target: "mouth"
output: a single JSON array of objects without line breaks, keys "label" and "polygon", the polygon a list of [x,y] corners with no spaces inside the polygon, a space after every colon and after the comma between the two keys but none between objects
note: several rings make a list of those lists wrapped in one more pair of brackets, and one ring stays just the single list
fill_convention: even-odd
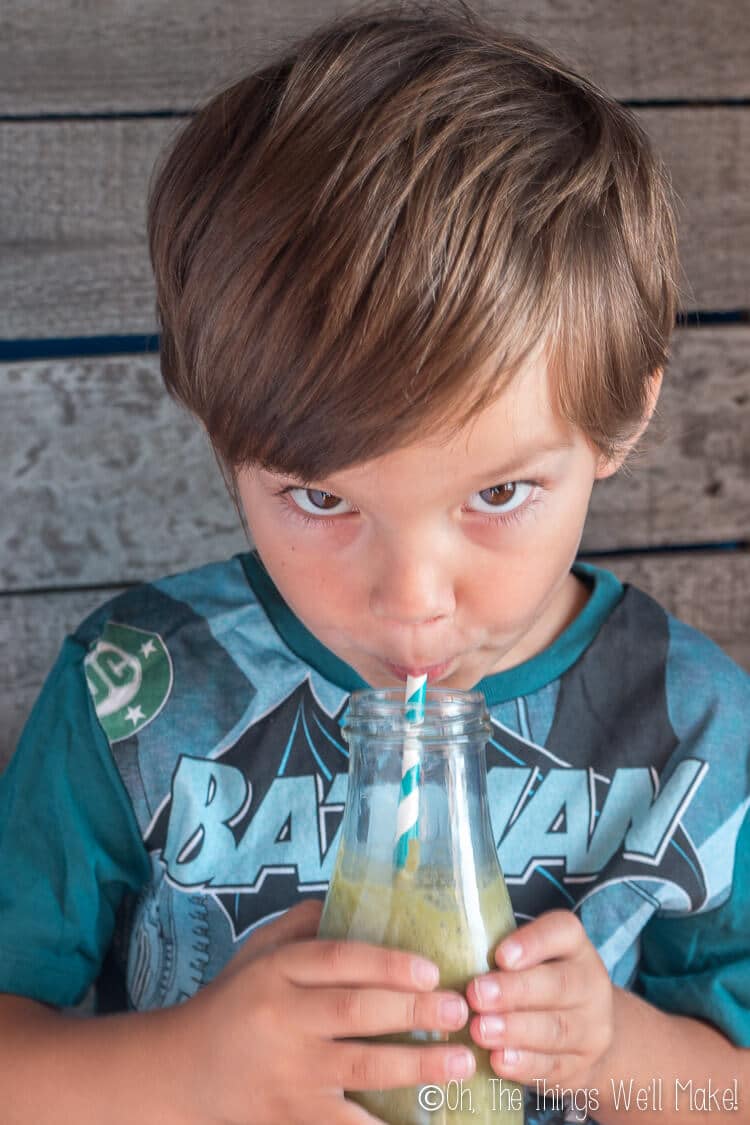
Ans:
[{"label": "mouth", "polygon": [[454,666],[457,658],[436,665],[418,667],[400,666],[387,661],[384,662],[386,667],[395,678],[406,681],[407,677],[417,677],[427,675],[428,682],[434,682],[445,676]]}]

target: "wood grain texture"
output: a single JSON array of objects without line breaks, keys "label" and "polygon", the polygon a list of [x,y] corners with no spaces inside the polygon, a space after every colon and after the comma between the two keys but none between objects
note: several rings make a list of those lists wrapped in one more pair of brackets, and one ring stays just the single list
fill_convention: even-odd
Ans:
[{"label": "wood grain texture", "polygon": [[[725,551],[685,555],[673,554],[635,556],[622,559],[595,559],[598,564],[612,569],[623,581],[632,582],[648,592],[669,611],[710,636],[739,664],[750,671],[750,600],[745,596],[750,582],[750,553]],[[0,604],[0,645],[6,657],[0,665],[0,770],[8,761],[39,690],[60,649],[65,634],[72,631],[91,611],[118,593],[120,589],[52,594],[18,595],[3,598]]]},{"label": "wood grain texture", "polygon": [[666,164],[678,198],[677,214],[681,257],[685,280],[682,308],[703,310],[748,308],[750,304],[750,208],[747,187],[750,183],[750,106],[731,108],[710,108],[643,110],[637,114]]},{"label": "wood grain texture", "polygon": [[[180,120],[134,120],[70,121],[0,124],[0,289],[5,296],[0,309],[0,338],[34,338],[149,333],[155,330],[153,287],[145,239],[145,211],[148,184],[157,155],[179,128]],[[686,279],[684,309],[730,309],[750,306],[750,210],[745,199],[750,176],[750,107],[640,110],[639,116],[665,158],[678,194],[682,261]]]},{"label": "wood grain texture", "polygon": [[0,537],[0,589],[117,583],[193,566],[243,549],[245,538],[202,429],[166,394],[158,374],[158,358],[153,356],[9,365],[0,376],[0,445],[6,491]]},{"label": "wood grain texture", "polygon": [[[13,114],[187,109],[214,89],[336,13],[363,6],[356,0],[317,0],[313,6],[299,0],[273,4],[263,0],[220,0],[210,5],[194,0],[175,5],[165,0],[99,0],[94,4],[63,0],[4,0],[0,29],[0,113]],[[505,26],[539,37],[622,99],[747,97],[750,92],[747,63],[750,46],[750,26],[745,5],[734,0],[669,0],[659,5],[640,0],[525,0],[522,5],[476,0],[479,11],[502,14]]]},{"label": "wood grain texture", "polygon": [[[136,581],[225,557],[244,548],[245,539],[202,430],[162,389],[156,356],[124,356],[112,358],[8,364],[0,368],[0,461],[4,481],[3,518],[0,524],[0,591]],[[665,381],[658,422],[624,472],[596,485],[583,541],[584,550],[605,550],[750,538],[750,326],[680,330],[676,333],[673,362]]]},{"label": "wood grain texture", "polygon": [[155,328],[154,293],[145,237],[146,198],[149,178],[158,153],[180,126],[173,121],[129,121],[0,123],[0,165],[5,170],[0,183],[0,290],[5,296],[0,314],[0,338],[71,337],[154,332]]},{"label": "wood grain texture", "polygon": [[672,358],[664,380],[657,416],[635,452],[618,475],[596,484],[582,545],[589,550],[704,543],[750,539],[750,327],[736,325],[679,330],[674,334]]}]

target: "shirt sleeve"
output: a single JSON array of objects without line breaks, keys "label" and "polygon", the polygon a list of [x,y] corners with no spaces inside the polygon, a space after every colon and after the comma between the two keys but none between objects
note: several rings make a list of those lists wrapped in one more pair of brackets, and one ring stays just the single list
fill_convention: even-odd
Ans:
[{"label": "shirt sleeve", "polygon": [[87,651],[78,640],[68,636],[27,721],[11,763],[0,779],[0,989],[58,1006],[76,1005],[96,978],[113,935],[116,911],[125,893],[137,891],[148,877],[149,863],[130,801],[117,771],[106,737],[96,718],[85,681],[84,660]]},{"label": "shirt sleeve", "polygon": [[656,916],[647,925],[642,934],[640,967],[633,989],[661,1010],[705,1020],[718,1028],[737,1046],[750,1047],[750,887],[742,875],[748,868],[750,849],[750,812],[745,817],[736,845],[731,896],[722,905],[705,913],[677,917]]}]

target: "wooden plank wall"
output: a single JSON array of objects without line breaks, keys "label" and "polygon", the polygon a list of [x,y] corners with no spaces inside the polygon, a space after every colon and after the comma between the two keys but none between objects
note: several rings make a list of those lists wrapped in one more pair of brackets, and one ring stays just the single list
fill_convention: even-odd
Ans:
[{"label": "wooden plank wall", "polygon": [[[0,37],[0,464],[3,484],[0,559],[0,767],[5,761],[65,633],[96,605],[126,584],[226,556],[246,545],[203,435],[161,390],[156,357],[137,338],[154,332],[153,296],[144,237],[145,194],[155,156],[197,103],[312,25],[357,3],[221,0],[216,3],[116,0],[83,5],[71,0],[4,0]],[[627,472],[597,486],[583,541],[584,557],[602,557],[622,578],[639,584],[750,668],[750,359],[750,207],[750,26],[746,6],[733,0],[629,0],[524,0],[508,8],[507,24],[547,41],[633,107],[667,160],[680,201],[681,249],[689,293],[656,423]],[[482,10],[504,10],[499,3],[475,4]]]}]

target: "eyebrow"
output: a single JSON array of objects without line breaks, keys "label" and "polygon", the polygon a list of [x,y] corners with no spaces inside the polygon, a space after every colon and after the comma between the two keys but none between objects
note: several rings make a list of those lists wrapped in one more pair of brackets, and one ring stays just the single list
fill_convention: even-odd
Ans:
[{"label": "eyebrow", "polygon": [[514,461],[498,468],[485,471],[473,477],[473,481],[478,483],[492,478],[498,482],[511,480],[513,475],[531,464],[545,454],[567,451],[573,448],[574,442],[570,439],[561,439],[531,445],[520,453]]}]

